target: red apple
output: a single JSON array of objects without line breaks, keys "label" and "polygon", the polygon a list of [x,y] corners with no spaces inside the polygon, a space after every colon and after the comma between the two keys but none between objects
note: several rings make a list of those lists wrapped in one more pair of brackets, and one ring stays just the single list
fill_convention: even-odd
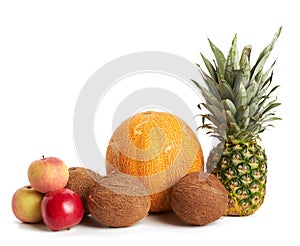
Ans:
[{"label": "red apple", "polygon": [[12,205],[12,210],[17,219],[18,219],[23,222],[28,223],[37,223],[42,222],[41,209],[41,203],[44,196],[45,195],[37,191],[30,186],[24,186],[26,187],[19,188],[14,194],[12,198],[11,207]]},{"label": "red apple", "polygon": [[67,229],[76,225],[80,223],[82,219],[84,214],[84,210],[81,198],[79,196],[76,192],[66,188],[53,191],[47,193],[44,197],[41,204],[41,212],[44,223],[51,229],[55,231]]},{"label": "red apple", "polygon": [[43,157],[42,159],[35,161],[31,163],[28,169],[28,178],[31,185],[34,188],[38,191],[44,193],[55,190],[59,189],[64,188],[68,181],[69,175],[68,167],[63,161],[58,158],[54,157],[50,157],[46,158]]}]

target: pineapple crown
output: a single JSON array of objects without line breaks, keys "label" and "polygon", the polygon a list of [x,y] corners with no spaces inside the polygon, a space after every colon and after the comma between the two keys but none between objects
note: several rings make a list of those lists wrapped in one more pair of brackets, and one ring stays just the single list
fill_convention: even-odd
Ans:
[{"label": "pineapple crown", "polygon": [[[239,143],[240,142],[249,142],[254,141],[259,138],[259,134],[263,132],[268,126],[272,126],[269,121],[279,120],[280,118],[276,117],[273,109],[280,105],[272,95],[279,86],[271,87],[273,75],[273,69],[275,60],[268,70],[264,72],[263,68],[281,32],[281,26],[274,36],[272,42],[262,50],[254,66],[250,67],[250,62],[251,46],[249,45],[244,47],[239,58],[237,46],[237,35],[234,36],[231,47],[226,59],[223,53],[208,39],[212,51],[215,57],[212,64],[201,52],[201,56],[209,74],[205,73],[199,65],[197,65],[207,87],[206,88],[193,80],[194,84],[199,88],[207,103],[200,103],[198,106],[201,111],[202,106],[207,109],[209,113],[199,115],[202,116],[202,125],[198,127],[208,129],[207,133],[227,142]],[[210,123],[205,123],[207,119]]]}]

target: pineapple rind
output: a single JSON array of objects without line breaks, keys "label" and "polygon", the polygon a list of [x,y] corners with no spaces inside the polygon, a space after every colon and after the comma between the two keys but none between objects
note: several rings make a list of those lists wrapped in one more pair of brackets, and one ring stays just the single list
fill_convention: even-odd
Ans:
[{"label": "pineapple rind", "polygon": [[[207,164],[212,169],[212,173],[217,176],[224,185],[229,194],[229,201],[228,208],[225,215],[238,216],[243,216],[252,214],[260,207],[264,200],[266,187],[267,163],[267,158],[265,152],[257,142],[252,142],[248,144],[242,143],[238,144],[226,143],[225,146],[221,143],[210,153]],[[219,158],[217,152],[222,151],[222,155]],[[213,162],[219,159],[217,163]]]}]

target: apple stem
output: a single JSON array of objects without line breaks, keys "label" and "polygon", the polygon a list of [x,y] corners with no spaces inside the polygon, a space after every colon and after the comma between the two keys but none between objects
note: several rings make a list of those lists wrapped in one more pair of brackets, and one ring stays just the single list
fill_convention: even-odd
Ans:
[{"label": "apple stem", "polygon": [[45,159],[44,156],[45,155],[42,155],[42,159]]}]

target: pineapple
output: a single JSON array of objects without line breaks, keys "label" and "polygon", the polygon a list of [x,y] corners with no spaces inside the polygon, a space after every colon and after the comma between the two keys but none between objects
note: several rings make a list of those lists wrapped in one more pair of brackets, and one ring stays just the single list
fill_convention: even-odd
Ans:
[{"label": "pineapple", "polygon": [[270,122],[276,120],[281,119],[275,116],[274,108],[280,105],[273,96],[274,92],[279,86],[271,86],[275,61],[267,71],[263,71],[264,66],[276,41],[280,35],[281,26],[270,44],[263,49],[253,67],[250,66],[250,60],[251,46],[245,46],[242,51],[241,56],[239,56],[237,46],[237,35],[234,36],[230,50],[227,57],[209,40],[210,46],[215,58],[212,63],[201,54],[204,63],[209,73],[205,73],[197,63],[199,69],[207,87],[201,85],[193,80],[194,84],[199,88],[207,103],[201,103],[197,106],[201,109],[204,107],[208,113],[200,114],[202,118],[202,125],[198,127],[208,129],[207,133],[219,139],[220,143],[212,149],[207,161],[207,170],[217,176],[228,190],[229,196],[229,204],[225,215],[236,216],[243,216],[252,214],[260,207],[264,200],[266,190],[267,170],[267,158],[264,148],[260,146],[260,135],[268,126],[272,126]]}]

